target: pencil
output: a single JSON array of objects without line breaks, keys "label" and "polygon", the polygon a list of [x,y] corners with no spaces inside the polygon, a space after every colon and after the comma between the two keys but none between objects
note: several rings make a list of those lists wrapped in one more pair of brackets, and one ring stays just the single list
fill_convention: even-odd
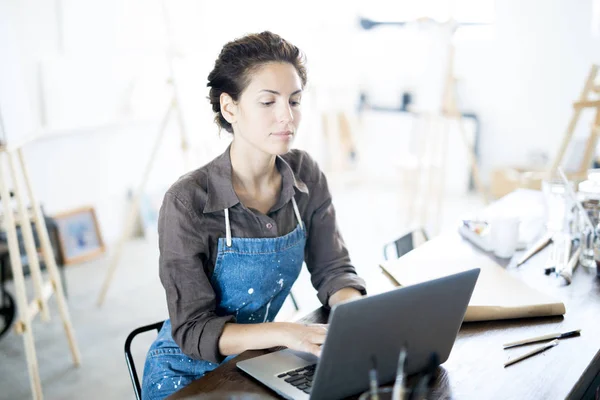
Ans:
[{"label": "pencil", "polygon": [[511,359],[504,364],[504,368],[505,367],[509,366],[517,362],[542,352],[550,348],[555,346],[559,343],[558,339],[556,339],[551,342],[547,344],[538,347],[526,353],[515,358]]}]

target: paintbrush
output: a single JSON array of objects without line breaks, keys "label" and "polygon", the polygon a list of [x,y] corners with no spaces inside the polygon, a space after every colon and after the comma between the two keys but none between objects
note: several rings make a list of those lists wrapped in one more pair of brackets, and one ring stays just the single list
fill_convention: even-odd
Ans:
[{"label": "paintbrush", "polygon": [[527,260],[547,246],[552,240],[552,233],[547,232],[531,247],[527,250],[525,254],[520,258],[516,265],[517,266],[524,264]]},{"label": "paintbrush", "polygon": [[578,247],[573,253],[566,266],[557,272],[557,276],[559,276],[563,282],[562,283],[568,285],[572,282],[572,275],[577,266],[579,262],[579,256],[581,251],[581,247]]}]

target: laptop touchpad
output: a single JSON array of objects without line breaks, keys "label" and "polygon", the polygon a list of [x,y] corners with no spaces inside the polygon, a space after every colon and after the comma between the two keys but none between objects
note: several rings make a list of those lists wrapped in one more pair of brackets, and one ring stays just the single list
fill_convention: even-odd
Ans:
[{"label": "laptop touchpad", "polygon": [[287,350],[287,351],[309,362],[314,364],[318,362],[320,358],[316,356],[311,353],[304,352],[288,349]]}]

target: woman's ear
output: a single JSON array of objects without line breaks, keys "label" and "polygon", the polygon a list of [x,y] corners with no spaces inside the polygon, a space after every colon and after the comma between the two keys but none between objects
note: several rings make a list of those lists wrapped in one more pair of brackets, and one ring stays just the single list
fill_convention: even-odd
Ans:
[{"label": "woman's ear", "polygon": [[238,111],[237,105],[230,95],[226,93],[221,93],[220,98],[220,109],[221,113],[227,122],[233,125],[236,121],[237,113],[237,109]]}]

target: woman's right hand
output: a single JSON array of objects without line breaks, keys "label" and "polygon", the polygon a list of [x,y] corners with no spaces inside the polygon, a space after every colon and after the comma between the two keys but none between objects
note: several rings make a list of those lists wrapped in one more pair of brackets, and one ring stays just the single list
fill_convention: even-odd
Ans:
[{"label": "woman's right hand", "polygon": [[311,324],[289,323],[282,323],[283,327],[284,341],[283,345],[293,350],[311,353],[320,357],[321,353],[321,346],[324,342],[327,334],[328,325],[324,324]]}]

